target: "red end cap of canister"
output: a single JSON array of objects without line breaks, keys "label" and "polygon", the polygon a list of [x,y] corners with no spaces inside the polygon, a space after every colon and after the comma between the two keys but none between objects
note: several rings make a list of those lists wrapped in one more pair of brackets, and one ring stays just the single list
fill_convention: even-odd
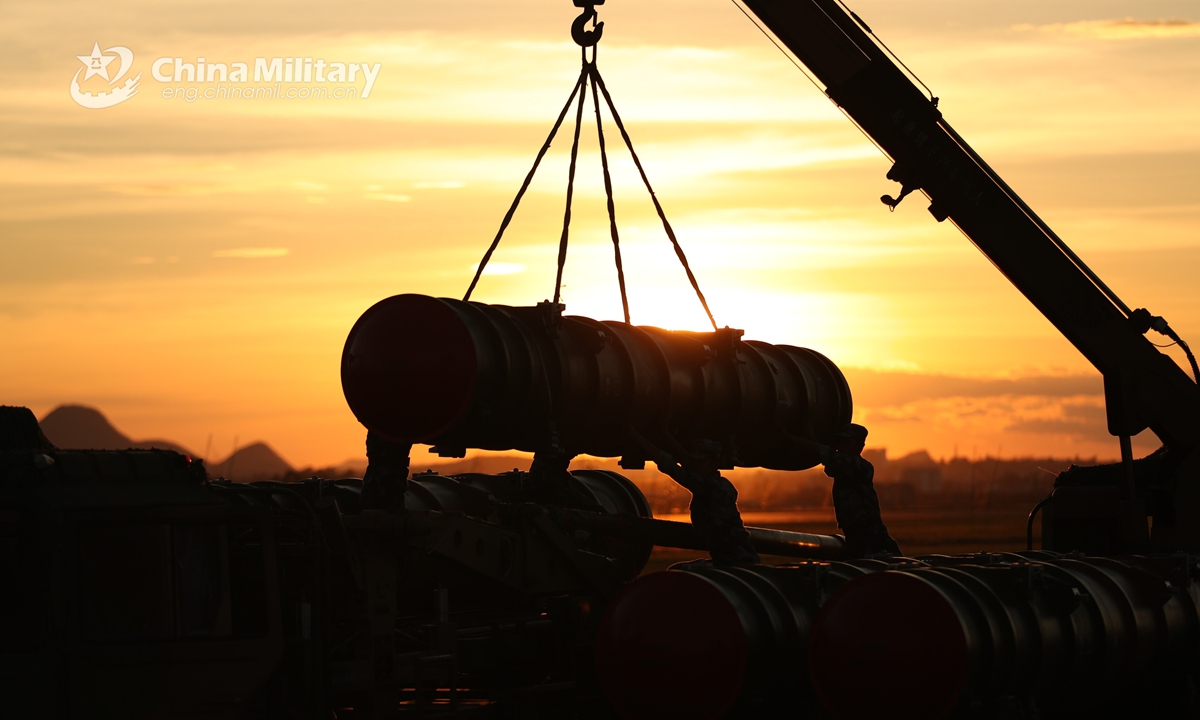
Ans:
[{"label": "red end cap of canister", "polygon": [[838,589],[819,611],[810,637],[809,666],[816,692],[833,717],[840,719],[898,717],[934,720],[946,717],[956,706],[967,682],[968,648],[964,626],[950,600],[935,587],[917,576],[900,572],[881,572],[854,578]]},{"label": "red end cap of canister", "polygon": [[447,302],[423,295],[406,294],[386,298],[368,309],[355,324],[346,340],[341,363],[341,378],[344,395],[355,417],[370,430],[396,442],[423,442],[434,438],[452,427],[469,409],[475,386],[477,362],[475,344],[465,323]]},{"label": "red end cap of canister", "polygon": [[715,585],[695,573],[667,571],[647,575],[626,586],[607,607],[596,636],[595,651],[597,675],[606,696],[623,717],[633,720],[675,718],[698,720],[721,718],[736,701],[745,681],[747,661],[747,640],[743,624],[732,604]]}]

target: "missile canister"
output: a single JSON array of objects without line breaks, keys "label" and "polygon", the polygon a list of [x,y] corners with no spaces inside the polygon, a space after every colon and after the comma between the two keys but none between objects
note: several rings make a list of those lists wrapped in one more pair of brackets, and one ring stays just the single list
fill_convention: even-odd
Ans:
[{"label": "missile canister", "polygon": [[625,429],[632,426],[651,438],[665,429],[682,443],[700,437],[722,443],[722,464],[795,470],[813,467],[819,459],[796,450],[789,435],[829,436],[851,419],[852,398],[844,376],[829,359],[811,349],[741,340],[741,331],[728,328],[713,332],[682,332],[563,315],[547,302],[535,307],[507,307],[408,294],[390,297],[367,309],[351,330],[342,356],[341,377],[347,403],[363,426],[394,441],[429,444],[450,455],[468,449],[537,451],[554,448],[608,458],[631,452]]},{"label": "missile canister", "polygon": [[848,580],[824,604],[813,623],[808,652],[813,685],[826,708],[835,719],[879,716],[931,718],[1001,716],[981,709],[1007,707],[1012,698],[1032,698],[1044,717],[1181,717],[1195,714],[1194,686],[1188,678],[1200,656],[1200,596],[1194,558],[1187,555],[1109,558],[1030,553],[952,558],[934,556],[923,558],[930,566],[900,568]]},{"label": "missile canister", "polygon": [[812,623],[824,598],[847,580],[887,569],[887,563],[862,559],[851,563],[804,563],[789,567],[718,567],[704,562],[681,564],[668,571],[648,574],[629,584],[610,602],[600,621],[595,644],[596,676],[607,697],[622,717],[632,720],[653,720],[669,717],[709,720],[731,718],[819,717],[818,705],[808,680],[807,645]]}]

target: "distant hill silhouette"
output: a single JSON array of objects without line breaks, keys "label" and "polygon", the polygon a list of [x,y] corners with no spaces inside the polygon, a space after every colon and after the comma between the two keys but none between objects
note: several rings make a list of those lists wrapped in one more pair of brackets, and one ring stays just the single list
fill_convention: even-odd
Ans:
[{"label": "distant hill silhouette", "polygon": [[176,443],[163,439],[133,440],[113,426],[99,409],[81,405],[62,405],[53,410],[40,420],[39,424],[47,438],[57,447],[63,449],[84,449],[117,450],[133,448],[144,449],[151,448],[169,450],[196,457],[195,453]]},{"label": "distant hill silhouette", "polygon": [[239,449],[223,461],[209,465],[207,469],[210,477],[224,477],[235,482],[250,482],[276,478],[292,472],[293,467],[265,442],[256,442]]},{"label": "distant hill silhouette", "polygon": [[[197,459],[197,454],[177,443],[163,439],[134,440],[117,429],[99,409],[81,405],[62,405],[49,412],[39,423],[45,435],[59,449],[121,450],[126,449],[163,449],[182,453]],[[238,449],[229,457],[220,462],[208,463],[207,470],[210,478],[223,477],[241,482],[248,482],[275,478],[294,472],[293,467],[265,442],[255,442]]]}]

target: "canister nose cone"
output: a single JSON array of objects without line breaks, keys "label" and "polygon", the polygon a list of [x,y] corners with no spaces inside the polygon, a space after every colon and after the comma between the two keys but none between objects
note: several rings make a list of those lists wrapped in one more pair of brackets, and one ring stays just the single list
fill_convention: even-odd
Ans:
[{"label": "canister nose cone", "polygon": [[397,442],[424,442],[449,429],[469,408],[476,381],[477,355],[474,340],[461,318],[442,300],[422,295],[406,294],[386,298],[368,309],[355,324],[348,336],[341,359],[341,378],[344,395],[355,417],[367,428]]},{"label": "canister nose cone", "polygon": [[610,604],[603,617],[596,638],[596,669],[605,694],[623,716],[632,720],[674,718],[700,720],[721,718],[735,702],[745,681],[747,665],[747,637],[739,614],[725,594],[707,579],[690,573],[669,571],[650,574],[627,586]]}]

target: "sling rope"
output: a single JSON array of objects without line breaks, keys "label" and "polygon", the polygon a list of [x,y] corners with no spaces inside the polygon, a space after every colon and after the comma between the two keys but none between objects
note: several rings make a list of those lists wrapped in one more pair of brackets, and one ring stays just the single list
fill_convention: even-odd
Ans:
[{"label": "sling rope", "polygon": [[599,99],[594,75],[592,75],[591,82],[600,156],[607,201],[607,210],[609,218],[610,233],[614,249],[614,262],[616,267],[624,317],[626,324],[631,324],[630,313],[628,301],[616,219],[611,179],[607,157]]},{"label": "sling rope", "polygon": [[599,88],[627,147],[649,194],[667,235],[695,293],[714,329],[718,329],[715,319],[700,288],[683,250],[650,183],[649,179],[635,150],[631,139],[619,115],[603,80],[593,63],[591,71],[593,81]]},{"label": "sling rope", "polygon": [[[479,264],[462,300],[469,301],[487,265],[498,246],[535,174],[558,132],[572,104],[576,103],[575,125],[568,172],[563,225],[559,241],[553,307],[558,308],[560,304],[562,281],[568,250],[575,177],[584,106],[590,85],[592,94],[611,237],[625,323],[630,323],[631,319],[615,209],[615,204],[599,100],[602,96],[627,148],[689,282],[714,330],[718,326],[678,239],[652,186],[596,64],[596,45],[604,25],[597,22],[594,7],[585,4],[586,10],[572,25],[572,35],[582,49],[582,65],[579,77],[567,101],[564,105],[492,241]],[[593,22],[593,31],[584,31],[584,19]],[[593,49],[590,61],[587,55],[588,46]]]},{"label": "sling rope", "polygon": [[548,150],[564,119],[576,95],[587,78],[586,68],[581,73],[572,92],[552,128],[545,142],[539,151],[531,169],[527,175],[503,220],[495,237],[481,260],[471,283],[463,298],[464,301],[469,301],[472,293],[477,285],[486,266],[501,240],[504,233],[511,221],[519,204],[528,188],[543,158]]},{"label": "sling rope", "polygon": [[584,80],[589,73],[589,65],[586,58],[586,47],[582,52],[584,56],[579,85],[580,89],[576,117],[573,142],[570,157],[563,225],[559,245],[555,286],[553,298],[553,307],[558,307],[560,299],[562,277],[567,255],[569,231],[570,226],[574,184],[579,143],[581,131],[583,110],[587,93],[587,84]]}]

